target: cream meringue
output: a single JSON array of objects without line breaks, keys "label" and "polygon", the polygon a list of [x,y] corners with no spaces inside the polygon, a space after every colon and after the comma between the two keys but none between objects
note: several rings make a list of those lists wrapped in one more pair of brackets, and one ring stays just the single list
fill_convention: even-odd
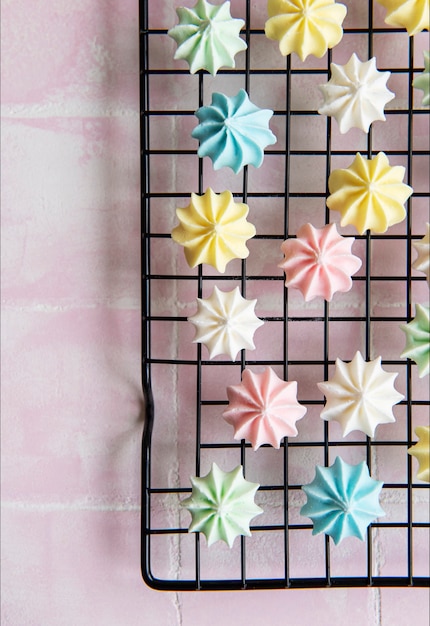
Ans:
[{"label": "cream meringue", "polygon": [[265,34],[270,39],[279,41],[279,47],[282,55],[286,56],[294,51],[303,62],[309,54],[320,58],[331,48],[338,44],[342,38],[343,34],[342,24],[347,12],[346,6],[332,0],[268,0],[268,19],[265,25]]},{"label": "cream meringue", "polygon": [[229,403],[228,407],[223,413],[224,420],[234,427],[234,436],[236,440],[246,439],[250,441],[255,451],[266,442],[279,450],[282,438],[296,436],[298,432],[295,423],[305,415],[307,409],[297,402],[297,381],[286,382],[279,378],[271,367],[267,367],[262,374],[254,373],[248,369],[244,370],[241,384],[228,386],[227,393]]},{"label": "cream meringue", "polygon": [[350,363],[346,363],[336,358],[336,370],[334,376],[326,382],[317,383],[320,390],[325,394],[327,402],[321,414],[321,418],[327,421],[337,420],[342,428],[344,437],[352,431],[358,430],[372,437],[378,424],[396,422],[391,408],[404,397],[394,387],[394,381],[398,374],[385,372],[381,366],[381,356],[367,363],[364,359],[359,351]]},{"label": "cream meringue", "polygon": [[186,60],[190,67],[190,73],[193,74],[201,69],[206,70],[214,76],[221,67],[235,68],[234,57],[237,53],[246,49],[248,44],[238,36],[245,22],[241,19],[233,19],[230,13],[230,2],[226,1],[219,5],[213,5],[205,0],[199,0],[193,8],[182,7],[176,8],[180,23],[168,31],[168,35],[174,39],[178,46],[174,58]]},{"label": "cream meringue", "polygon": [[204,263],[211,265],[220,272],[224,274],[227,263],[231,260],[237,258],[244,259],[250,254],[245,242],[257,233],[253,224],[246,221],[249,210],[248,204],[234,202],[231,191],[227,191],[217,194],[209,187],[203,196],[192,193],[190,204],[184,208],[177,208],[176,213],[181,225],[175,227],[172,232],[172,239],[184,247],[186,260],[191,268]]},{"label": "cream meringue", "polygon": [[430,426],[418,426],[415,430],[415,434],[418,436],[419,440],[415,445],[408,449],[408,453],[417,459],[419,466],[417,473],[417,479],[427,482],[430,482]]},{"label": "cream meringue", "polygon": [[384,106],[396,96],[385,86],[390,75],[389,71],[381,72],[376,69],[376,60],[373,56],[369,61],[361,62],[354,52],[346,65],[339,65],[331,62],[331,77],[327,84],[318,86],[324,97],[324,103],[317,113],[334,117],[339,125],[339,130],[343,134],[354,127],[358,128],[367,133],[372,122],[379,120],[385,121]]},{"label": "cream meringue", "polygon": [[229,97],[221,93],[213,93],[211,105],[201,107],[195,112],[200,123],[192,132],[192,137],[199,140],[200,144],[198,151],[200,157],[208,156],[212,160],[214,169],[218,170],[222,167],[230,167],[236,174],[246,165],[252,165],[257,168],[261,166],[264,156],[264,149],[269,145],[276,143],[276,138],[269,128],[269,120],[273,115],[273,111],[269,109],[261,109],[251,102],[246,91],[241,89],[236,96]]},{"label": "cream meringue", "polygon": [[401,358],[408,358],[412,360],[417,364],[419,376],[421,378],[429,374],[430,370],[430,307],[424,305],[416,304],[415,318],[407,324],[399,326],[405,332],[406,338],[406,345],[404,350],[401,355]]},{"label": "cream meringue", "polygon": [[182,501],[181,505],[191,513],[192,520],[188,532],[202,532],[206,537],[208,546],[219,540],[226,542],[231,548],[237,536],[251,536],[250,527],[250,521],[256,516],[264,512],[253,500],[260,484],[248,481],[244,478],[242,464],[229,472],[224,472],[214,462],[210,471],[205,477],[191,477],[192,489],[191,496]]},{"label": "cream meringue", "polygon": [[405,28],[410,36],[415,35],[423,30],[429,30],[430,5],[429,0],[375,0],[387,10],[385,21],[388,25]]},{"label": "cream meringue", "polygon": [[428,222],[426,226],[427,231],[424,237],[418,241],[414,241],[412,244],[418,255],[414,261],[412,267],[417,270],[422,272],[426,275],[427,281],[430,286],[430,225]]},{"label": "cream meringue", "polygon": [[388,157],[382,152],[372,159],[368,159],[357,153],[355,159],[348,168],[335,170],[330,174],[328,183],[330,195],[327,199],[327,207],[341,213],[341,226],[353,224],[361,235],[368,229],[375,233],[384,233],[389,227],[402,221],[406,217],[405,202],[413,192],[412,188],[402,182],[405,174],[405,168],[401,166],[390,166]]},{"label": "cream meringue", "polygon": [[386,515],[379,503],[379,497],[384,482],[374,480],[370,477],[368,467],[364,461],[356,465],[351,465],[343,461],[339,456],[335,461],[331,467],[316,466],[316,472],[314,480],[309,484],[302,487],[307,496],[307,503],[301,508],[301,515],[309,517],[313,520],[313,535],[324,533],[332,537],[336,545],[346,537],[352,536],[365,540],[367,527],[378,517]]},{"label": "cream meringue", "polygon": [[209,358],[211,359],[220,354],[227,354],[234,362],[239,351],[243,349],[254,350],[255,346],[253,340],[254,333],[264,322],[255,315],[254,310],[257,300],[247,300],[240,295],[239,286],[228,292],[222,291],[216,285],[209,299],[197,298],[197,313],[187,319],[196,327],[196,333],[193,343],[203,343],[209,351]]},{"label": "cream meringue", "polygon": [[288,239],[282,243],[281,249],[285,256],[284,261],[277,266],[286,272],[285,286],[299,289],[303,294],[306,302],[320,295],[330,302],[337,291],[346,292],[350,290],[352,286],[351,276],[358,271],[362,263],[360,259],[351,253],[351,247],[355,239],[341,236],[338,232],[335,224],[329,224],[319,230],[308,223],[302,226],[297,233],[297,237]]}]

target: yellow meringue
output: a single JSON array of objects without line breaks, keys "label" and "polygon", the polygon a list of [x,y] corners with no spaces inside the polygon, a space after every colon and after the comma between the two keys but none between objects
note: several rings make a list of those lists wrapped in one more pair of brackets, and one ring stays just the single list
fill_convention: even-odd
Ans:
[{"label": "yellow meringue", "polygon": [[430,4],[429,0],[377,0],[378,3],[388,10],[384,21],[389,25],[397,27],[405,28],[410,36],[415,35],[424,30],[429,30]]},{"label": "yellow meringue", "polygon": [[344,5],[331,0],[268,0],[268,19],[265,25],[265,34],[269,39],[278,40],[281,53],[286,56],[294,51],[303,62],[310,53],[320,59],[326,52],[328,48],[332,48],[339,43],[343,35],[342,23],[348,10]]},{"label": "yellow meringue", "polygon": [[419,440],[415,445],[408,449],[408,453],[416,458],[419,464],[419,468],[417,472],[417,478],[426,482],[430,482],[430,426],[417,426],[414,433],[418,436]]},{"label": "yellow meringue", "polygon": [[249,211],[248,205],[243,203],[235,203],[231,192],[227,191],[217,194],[209,187],[203,196],[191,193],[191,203],[186,207],[177,209],[176,211],[180,224],[172,230],[172,239],[184,247],[186,260],[191,268],[203,263],[209,264],[220,272],[224,274],[227,263],[234,258],[248,258],[249,252],[245,242],[256,234],[256,230],[253,224],[247,222],[246,217]]},{"label": "yellow meringue", "polygon": [[354,225],[359,233],[363,234],[368,229],[376,233],[383,233],[391,226],[402,221],[406,215],[404,204],[413,192],[412,188],[402,182],[406,169],[402,166],[390,166],[389,161],[385,153],[381,152],[375,157],[369,160],[358,153],[353,162],[347,169],[337,169],[332,172],[328,182],[330,195],[327,199],[327,207],[341,213],[341,226]]}]

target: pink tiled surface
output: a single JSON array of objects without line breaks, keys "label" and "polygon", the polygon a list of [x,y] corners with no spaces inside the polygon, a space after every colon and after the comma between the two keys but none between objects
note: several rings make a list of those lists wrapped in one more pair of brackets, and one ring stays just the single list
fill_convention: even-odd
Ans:
[{"label": "pink tiled surface", "polygon": [[[344,624],[346,614],[350,624],[404,625],[413,606],[414,625],[428,624],[428,590],[335,590],[229,593],[189,594],[157,593],[145,587],[140,576],[140,444],[143,421],[140,382],[140,289],[138,55],[137,0],[76,1],[8,0],[2,3],[2,455],[2,622],[5,626],[144,625],[177,626],[241,624]],[[157,570],[173,575],[179,569],[171,543],[159,540]],[[176,20],[172,3],[152,1],[160,29],[171,26]],[[249,561],[249,571],[259,571],[258,553],[275,554],[280,545],[275,537],[258,539],[255,559]],[[177,92],[177,85],[164,85],[151,91],[161,109]],[[169,443],[187,445],[187,438],[171,423],[165,432],[166,456],[170,453]],[[175,503],[159,500],[154,514],[175,524]],[[383,316],[397,306],[402,294],[389,293],[379,304]],[[156,464],[156,478],[162,486],[171,471],[161,455]],[[360,3],[349,1],[349,25],[361,25]],[[171,50],[159,41],[160,66],[172,68]],[[169,309],[170,296],[160,284],[156,304],[160,311]],[[254,2],[254,28],[264,24],[264,2]],[[276,292],[262,299],[262,308],[269,313],[278,304]],[[403,560],[402,537],[381,535],[380,543],[399,541],[398,560]],[[230,553],[222,549],[216,567],[229,568]],[[230,432],[207,427],[204,437],[225,437]],[[381,249],[372,260],[383,271],[386,251]],[[162,173],[160,161],[159,189],[176,184]],[[268,450],[264,468],[269,476],[276,462]],[[172,135],[159,121],[160,145]],[[394,519],[402,505],[394,496],[390,513]],[[211,568],[212,553],[203,552],[202,567]],[[351,561],[360,565],[360,548],[354,544]],[[395,137],[378,129],[381,145]],[[389,575],[397,563],[381,562],[383,571]],[[292,566],[301,575],[302,561],[293,555]],[[243,13],[243,1],[232,2],[236,14]],[[381,41],[380,50],[388,67],[390,56]],[[417,561],[425,574],[426,563],[418,549]],[[183,181],[183,193],[189,193],[193,180]],[[378,468],[382,472],[389,459],[381,455]],[[188,476],[194,469],[185,463],[180,471]],[[194,107],[195,86],[187,96]],[[257,47],[262,65],[267,52]],[[305,428],[300,436],[311,438],[313,433]],[[186,293],[180,299],[188,315]],[[417,48],[422,49],[425,40],[417,37]],[[415,227],[420,229],[425,205]],[[184,553],[182,567],[191,568]],[[166,393],[164,411],[171,407]],[[189,337],[182,335],[184,351]],[[310,468],[319,459],[307,459]],[[400,461],[395,472],[405,471]],[[353,300],[359,307],[360,293]],[[396,329],[395,342],[402,341]]]}]

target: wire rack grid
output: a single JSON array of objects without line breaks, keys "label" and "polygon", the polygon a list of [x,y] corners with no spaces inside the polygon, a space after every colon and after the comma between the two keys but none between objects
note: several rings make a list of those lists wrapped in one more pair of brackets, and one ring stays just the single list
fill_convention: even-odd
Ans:
[{"label": "wire rack grid", "polygon": [[[415,364],[399,357],[405,339],[398,326],[414,318],[414,304],[429,299],[425,277],[412,269],[413,241],[422,237],[428,216],[428,114],[412,84],[413,77],[423,69],[422,50],[427,40],[384,25],[382,8],[371,0],[349,3],[342,42],[321,60],[313,58],[303,63],[290,56],[282,59],[274,42],[265,39],[262,3],[243,0],[231,2],[232,15],[246,20],[242,34],[249,48],[236,57],[236,70],[220,70],[215,78],[202,71],[192,76],[184,64],[173,61],[174,45],[166,31],[177,22],[172,3],[140,0],[142,243],[142,323],[143,385],[147,405],[142,457],[142,574],[149,586],[166,590],[222,590],[356,586],[424,586],[428,584],[429,523],[427,485],[415,479],[416,467],[407,450],[415,441],[414,428],[428,422],[428,388],[418,377]],[[355,249],[363,260],[362,270],[353,278],[353,289],[330,302],[305,303],[298,295],[285,289],[283,273],[277,268],[282,240],[295,235],[300,224],[310,221],[317,227],[337,220],[326,208],[327,181],[332,168],[349,165],[357,151],[370,158],[382,149],[393,163],[406,166],[406,182],[415,189],[407,205],[407,219],[382,235],[356,235]],[[301,486],[312,481],[316,464],[329,466],[338,455],[352,462],[366,461],[373,477],[384,481],[381,500],[387,515],[369,526],[366,541],[350,540],[336,547],[327,535],[312,536],[310,520],[298,514],[304,501]],[[195,110],[209,101],[213,90],[234,95],[242,86],[262,108],[272,108],[277,145],[268,149],[261,170],[246,167],[238,176],[218,171],[197,156],[197,144],[189,135],[196,123]],[[217,193],[229,188],[238,200],[247,203],[258,234],[249,242],[250,258],[231,262],[223,275],[202,265],[191,271],[184,261],[182,249],[170,239],[177,207],[186,205],[191,192],[202,194],[211,185]],[[226,384],[239,383],[245,366],[258,370],[270,364],[284,380],[298,380],[299,400],[309,409],[297,438],[285,438],[279,451],[265,446],[254,452],[246,441],[236,442],[220,414],[227,403]],[[343,439],[337,426],[319,419],[324,400],[315,383],[332,375],[336,357],[349,361],[358,349],[368,361],[381,354],[384,369],[399,373],[397,387],[405,399],[395,407],[396,423],[380,426],[373,439],[356,432]],[[226,470],[242,463],[246,478],[261,484],[256,499],[265,511],[251,526],[252,537],[238,539],[231,550],[219,542],[209,549],[198,533],[188,533],[189,515],[179,504],[190,491],[189,476],[206,474],[213,460]],[[353,131],[341,137],[334,121],[318,114],[318,85],[328,81],[331,61],[345,62],[354,50],[362,60],[376,56],[378,70],[389,70],[397,98],[386,109],[387,121],[373,124],[368,134]],[[266,324],[256,333],[256,351],[243,351],[236,364],[219,357],[210,361],[202,345],[192,343],[193,331],[187,317],[195,312],[195,299],[211,292],[214,285],[232,287],[238,285],[244,297],[257,299],[256,313]]]}]

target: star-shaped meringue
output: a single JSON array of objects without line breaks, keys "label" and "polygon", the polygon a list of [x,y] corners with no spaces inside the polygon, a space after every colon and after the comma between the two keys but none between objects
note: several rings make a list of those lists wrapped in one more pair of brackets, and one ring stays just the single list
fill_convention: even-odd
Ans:
[{"label": "star-shaped meringue", "polygon": [[426,275],[427,281],[430,286],[430,225],[428,222],[426,225],[426,233],[424,237],[418,241],[414,241],[412,244],[418,255],[414,261],[412,267],[417,270],[422,272]]},{"label": "star-shaped meringue", "polygon": [[301,508],[301,515],[309,517],[313,520],[313,535],[324,533],[332,537],[336,545],[345,537],[352,536],[365,540],[368,525],[378,517],[386,515],[379,503],[379,497],[383,483],[370,478],[368,467],[364,461],[356,465],[351,465],[343,461],[340,457],[336,457],[334,464],[329,467],[316,466],[316,474],[314,480],[309,484],[302,487],[307,496],[307,503]]},{"label": "star-shaped meringue", "polygon": [[186,260],[191,268],[203,263],[209,264],[220,272],[224,274],[227,263],[234,258],[245,259],[250,254],[245,242],[256,234],[256,228],[246,220],[249,210],[248,204],[234,202],[231,191],[227,191],[217,194],[209,187],[203,196],[191,193],[191,202],[186,208],[177,208],[176,213],[181,224],[172,229],[172,239],[184,247]]},{"label": "star-shaped meringue", "polygon": [[415,35],[424,30],[429,30],[430,5],[429,0],[377,0],[378,3],[388,10],[385,19],[385,23],[392,26],[406,28],[410,36]]},{"label": "star-shaped meringue", "polygon": [[273,111],[269,109],[261,109],[251,102],[246,91],[242,88],[236,96],[229,97],[221,93],[212,93],[212,104],[198,108],[196,115],[200,123],[192,132],[192,137],[199,140],[200,144],[198,151],[200,157],[208,156],[212,160],[214,169],[218,170],[222,167],[229,167],[237,174],[246,164],[259,168],[264,160],[264,149],[269,145],[276,143],[276,138],[269,128],[269,120],[273,115]]},{"label": "star-shaped meringue", "polygon": [[422,106],[430,106],[430,51],[423,51],[424,59],[424,71],[417,75],[413,81],[414,88],[418,89],[423,91]]},{"label": "star-shaped meringue", "polygon": [[374,57],[365,62],[361,62],[354,52],[348,62],[343,66],[331,62],[331,77],[328,83],[319,86],[325,101],[317,113],[334,117],[339,125],[339,130],[343,134],[354,127],[358,128],[367,133],[372,122],[379,120],[385,121],[384,106],[396,96],[385,86],[390,75],[389,71],[381,72],[376,69],[376,61]]},{"label": "star-shaped meringue", "polygon": [[190,73],[193,74],[201,69],[206,70],[214,76],[221,67],[235,68],[234,55],[247,48],[246,42],[238,36],[245,22],[241,19],[233,19],[230,13],[230,2],[226,1],[219,5],[213,5],[205,0],[198,0],[193,8],[182,7],[176,8],[180,23],[168,31],[168,35],[174,39],[178,45],[174,58],[186,60],[190,67]]},{"label": "star-shaped meringue", "polygon": [[417,474],[418,479],[426,482],[430,482],[430,426],[419,426],[414,430],[419,439],[418,443],[408,449],[408,453],[417,459],[419,466]]},{"label": "star-shaped meringue", "polygon": [[237,536],[251,536],[250,527],[250,520],[264,511],[253,501],[260,484],[248,481],[244,478],[242,464],[229,472],[225,472],[219,468],[217,464],[213,462],[211,471],[204,477],[191,477],[192,493],[190,497],[182,501],[181,505],[189,510],[192,517],[188,532],[202,532],[206,537],[208,546],[219,540],[226,542],[231,548]]},{"label": "star-shaped meringue", "polygon": [[401,353],[401,358],[408,358],[412,360],[417,364],[419,376],[421,378],[429,374],[430,370],[430,307],[418,304],[416,304],[416,309],[415,318],[407,324],[399,326],[406,333],[406,345],[405,350]]},{"label": "star-shaped meringue", "polygon": [[327,199],[327,207],[341,213],[341,226],[353,224],[361,235],[368,229],[375,233],[384,233],[389,227],[402,221],[406,216],[405,203],[414,190],[403,182],[406,169],[402,166],[390,166],[386,153],[380,152],[376,157],[368,159],[358,153],[349,168],[335,170],[330,174],[328,183],[330,195]]},{"label": "star-shaped meringue", "polygon": [[355,239],[341,236],[338,232],[335,224],[329,224],[319,230],[308,223],[302,226],[297,232],[297,237],[288,239],[282,243],[281,249],[286,258],[277,266],[284,270],[286,274],[286,286],[299,289],[303,294],[306,302],[320,295],[330,302],[337,291],[346,292],[350,290],[352,286],[351,276],[358,271],[362,263],[360,259],[351,253],[351,248]]},{"label": "star-shaped meringue", "polygon": [[332,0],[268,0],[268,19],[265,25],[265,34],[270,39],[279,41],[279,47],[282,55],[286,56],[294,51],[303,62],[309,54],[320,58],[331,48],[338,44],[342,38],[343,34],[342,24],[347,12],[346,6]]},{"label": "star-shaped meringue", "polygon": [[193,343],[203,343],[209,350],[209,358],[211,359],[220,354],[227,354],[234,362],[239,351],[243,349],[255,350],[253,338],[255,332],[264,322],[255,315],[254,310],[257,300],[247,300],[240,295],[239,286],[228,292],[222,291],[215,285],[210,298],[205,299],[197,298],[198,312],[187,319],[196,327],[196,333]]},{"label": "star-shaped meringue", "polygon": [[396,422],[391,408],[404,397],[394,387],[394,381],[398,374],[386,372],[381,368],[381,356],[368,362],[364,360],[360,352],[358,351],[350,363],[343,362],[340,358],[336,359],[336,368],[334,376],[326,382],[317,383],[320,390],[325,394],[327,402],[321,414],[321,418],[327,421],[337,420],[342,428],[344,437],[354,430],[363,432],[372,438],[378,424]]},{"label": "star-shaped meringue", "polygon": [[279,378],[271,367],[267,367],[261,374],[255,373],[248,369],[244,370],[241,384],[228,386],[227,391],[229,402],[228,408],[223,412],[224,419],[234,427],[234,436],[236,440],[246,439],[250,441],[254,450],[267,443],[278,449],[283,438],[287,437],[296,436],[298,432],[294,423],[305,415],[307,409],[297,402],[297,381],[286,382]]}]

